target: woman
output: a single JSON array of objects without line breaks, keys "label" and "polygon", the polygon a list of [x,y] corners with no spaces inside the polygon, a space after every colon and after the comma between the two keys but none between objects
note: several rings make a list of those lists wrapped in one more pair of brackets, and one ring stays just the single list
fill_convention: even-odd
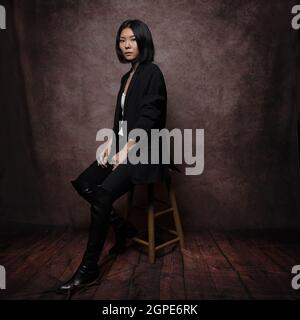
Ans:
[{"label": "woman", "polygon": [[[114,128],[115,138],[109,139],[104,146],[103,150],[94,162],[85,170],[79,176],[76,180],[71,181],[78,194],[91,204],[91,218],[87,246],[80,265],[70,280],[59,287],[60,290],[71,290],[94,282],[99,274],[98,260],[104,245],[108,229],[111,222],[115,233],[116,244],[110,249],[110,254],[116,254],[125,251],[126,238],[132,238],[136,233],[137,229],[117,215],[112,206],[114,201],[130,190],[135,184],[148,183],[153,183],[162,178],[168,173],[168,166],[161,163],[161,157],[158,164],[145,164],[139,163],[135,165],[130,163],[127,158],[128,152],[132,150],[138,140],[131,139],[125,139],[126,143],[119,143],[121,136],[128,138],[130,130],[138,128],[150,133],[151,128],[161,129],[165,127],[166,121],[167,93],[163,75],[159,67],[153,63],[155,52],[151,33],[146,24],[139,20],[126,20],[121,24],[116,37],[116,52],[120,63],[131,63],[132,67],[122,78],[118,95],[114,119]],[[111,155],[112,145],[115,141],[116,145],[116,153]],[[127,132],[124,125],[127,120]],[[152,145],[148,144],[149,152]]]}]

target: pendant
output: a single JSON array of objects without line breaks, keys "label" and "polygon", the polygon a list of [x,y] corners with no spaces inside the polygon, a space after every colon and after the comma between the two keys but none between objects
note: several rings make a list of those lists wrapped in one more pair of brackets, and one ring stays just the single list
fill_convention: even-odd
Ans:
[{"label": "pendant", "polygon": [[120,129],[118,134],[122,136],[124,135],[123,132],[123,127],[120,128],[122,129]]}]

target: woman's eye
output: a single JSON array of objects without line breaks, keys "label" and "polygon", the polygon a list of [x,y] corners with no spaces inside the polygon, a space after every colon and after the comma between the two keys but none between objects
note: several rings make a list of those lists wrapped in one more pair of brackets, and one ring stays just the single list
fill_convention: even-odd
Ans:
[{"label": "woman's eye", "polygon": [[[125,42],[125,40],[121,39],[120,38],[120,42]],[[133,41],[136,41],[135,37],[134,39],[130,39]]]}]

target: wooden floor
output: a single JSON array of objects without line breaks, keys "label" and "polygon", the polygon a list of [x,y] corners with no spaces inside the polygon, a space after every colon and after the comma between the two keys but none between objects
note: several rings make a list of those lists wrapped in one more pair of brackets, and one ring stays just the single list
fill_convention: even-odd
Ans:
[{"label": "wooden floor", "polygon": [[[292,290],[291,283],[292,276],[291,271],[293,265],[300,264],[300,233],[296,232],[272,231],[222,232],[203,230],[197,233],[186,233],[186,248],[180,251],[176,245],[161,253],[155,264],[150,266],[146,255],[137,243],[129,243],[128,251],[124,254],[114,258],[108,259],[107,252],[112,244],[112,235],[110,231],[103,254],[99,262],[102,266],[99,284],[74,294],[71,299],[235,299],[300,299],[300,290]],[[50,290],[55,288],[63,281],[69,278],[80,262],[85,247],[87,234],[85,230],[77,230],[65,228],[48,228],[38,232],[27,232],[10,238],[3,236],[0,246],[0,264],[5,266],[7,277],[6,290],[0,290],[0,299],[66,299],[65,295],[55,293]]]}]

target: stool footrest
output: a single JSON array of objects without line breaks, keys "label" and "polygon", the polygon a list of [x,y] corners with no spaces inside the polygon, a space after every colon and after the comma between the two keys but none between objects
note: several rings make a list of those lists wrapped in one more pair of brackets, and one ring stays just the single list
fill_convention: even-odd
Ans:
[{"label": "stool footrest", "polygon": [[164,214],[172,212],[174,209],[173,208],[170,208],[160,211],[154,213],[154,216],[157,217]]},{"label": "stool footrest", "polygon": [[[180,241],[180,238],[178,237],[175,238],[165,242],[164,243],[159,245],[155,247],[155,251],[162,249],[164,247],[176,242]],[[141,239],[137,237],[133,237],[135,238],[132,238],[132,240],[149,247],[149,242]]]},{"label": "stool footrest", "polygon": [[157,227],[163,230],[165,230],[175,235],[178,235],[176,231],[172,229],[170,229],[166,227],[162,226],[159,226]]},{"label": "stool footrest", "polygon": [[150,244],[148,242],[137,237],[133,237],[135,238],[130,239],[144,245],[148,246]]},{"label": "stool footrest", "polygon": [[175,238],[170,240],[162,244],[155,247],[155,249],[156,251],[162,249],[162,248],[171,244],[179,241],[181,239],[178,237]]}]

